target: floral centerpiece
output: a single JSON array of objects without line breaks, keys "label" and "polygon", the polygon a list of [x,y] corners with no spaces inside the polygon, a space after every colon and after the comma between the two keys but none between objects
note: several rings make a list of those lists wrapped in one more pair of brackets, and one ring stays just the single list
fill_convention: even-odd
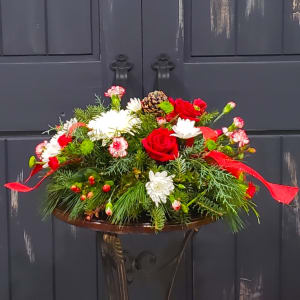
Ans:
[{"label": "floral centerpiece", "polygon": [[[166,222],[185,224],[196,218],[226,219],[235,232],[243,226],[241,212],[253,212],[259,217],[252,200],[257,188],[249,179],[249,175],[258,179],[267,187],[275,200],[286,204],[290,203],[298,191],[298,187],[291,187],[270,183],[254,170],[241,162],[248,155],[255,153],[255,149],[251,147],[249,139],[244,129],[244,120],[239,117],[234,117],[232,123],[220,129],[212,129],[213,124],[224,115],[230,113],[237,105],[233,102],[227,103],[222,112],[207,112],[207,103],[201,99],[196,99],[191,103],[182,99],[170,99],[161,91],[150,92],[142,101],[136,98],[130,100],[125,109],[121,109],[121,100],[126,90],[119,86],[112,86],[104,95],[112,100],[103,102],[98,97],[96,105],[87,106],[85,110],[77,108],[74,112],[74,118],[51,129],[55,132],[54,136],[36,146],[35,153],[29,160],[29,165],[32,169],[30,176],[24,183],[17,182],[7,183],[5,187],[22,192],[34,191],[48,176],[47,195],[44,200],[42,212],[44,216],[48,216],[57,208],[61,209],[72,219],[83,218],[87,221],[102,219],[118,225],[132,223],[151,222],[157,231],[162,230]],[[43,173],[43,177],[33,188],[25,185],[31,177],[38,173]]]}]

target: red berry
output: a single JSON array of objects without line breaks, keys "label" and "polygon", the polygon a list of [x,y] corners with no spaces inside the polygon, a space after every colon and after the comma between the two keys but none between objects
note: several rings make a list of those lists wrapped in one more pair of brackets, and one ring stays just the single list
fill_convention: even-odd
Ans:
[{"label": "red berry", "polygon": [[78,189],[79,188],[75,185],[73,185],[69,188],[74,192],[76,192]]},{"label": "red berry", "polygon": [[111,190],[111,186],[107,184],[106,184],[102,187],[102,191],[105,192],[109,192]]},{"label": "red berry", "polygon": [[91,176],[88,178],[90,185],[94,185],[95,184],[95,180],[94,176]]},{"label": "red berry", "polygon": [[94,196],[94,193],[93,192],[90,192],[87,194],[87,198],[90,199]]},{"label": "red berry", "polygon": [[83,201],[85,201],[87,197],[85,196],[87,195],[81,195],[80,199]]}]

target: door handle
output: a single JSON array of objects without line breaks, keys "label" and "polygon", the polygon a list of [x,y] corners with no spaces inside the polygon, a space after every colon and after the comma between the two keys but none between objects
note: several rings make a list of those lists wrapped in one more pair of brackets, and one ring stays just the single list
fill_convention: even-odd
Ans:
[{"label": "door handle", "polygon": [[175,65],[166,54],[160,54],[157,58],[157,59],[151,66],[154,71],[156,71],[157,74],[155,82],[154,87],[157,90],[161,90],[168,94],[171,90],[171,88],[172,90],[170,76],[171,78],[171,72],[175,67]]},{"label": "door handle", "polygon": [[[121,54],[116,56],[116,60],[111,63],[110,68],[111,70],[115,72],[115,76],[114,78],[113,85],[118,85],[123,87],[127,90],[128,88],[128,73],[133,67],[133,63],[129,62],[127,56],[123,54]],[[127,98],[128,93],[126,91],[126,93],[123,98],[122,102],[123,106],[127,103],[128,99]]]}]

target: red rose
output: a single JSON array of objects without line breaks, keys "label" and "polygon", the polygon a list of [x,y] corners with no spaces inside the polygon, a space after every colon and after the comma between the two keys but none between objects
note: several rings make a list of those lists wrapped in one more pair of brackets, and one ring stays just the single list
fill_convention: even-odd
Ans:
[{"label": "red rose", "polygon": [[255,195],[256,191],[256,189],[255,185],[251,182],[249,182],[248,185],[248,187],[246,191],[247,196],[251,199]]},{"label": "red rose", "polygon": [[57,141],[61,148],[63,148],[69,144],[71,141],[72,143],[72,138],[67,136],[68,135],[64,134],[60,136]]},{"label": "red rose", "polygon": [[142,140],[142,143],[148,154],[152,159],[157,160],[162,162],[176,159],[178,156],[178,147],[176,137],[170,136],[173,132],[165,128],[159,128],[152,131],[148,136],[148,137]]},{"label": "red rose", "polygon": [[58,169],[59,167],[59,162],[57,158],[58,157],[50,157],[48,163],[49,167],[54,171]]},{"label": "red rose", "polygon": [[166,118],[169,122],[177,116],[181,118],[182,119],[188,119],[196,122],[200,120],[199,118],[203,113],[204,112],[203,107],[203,103],[201,104],[203,108],[201,108],[197,106],[197,109],[195,109],[194,104],[191,103],[182,99],[176,99],[175,101],[171,98],[169,98],[170,103],[174,106],[174,111],[167,115]]}]

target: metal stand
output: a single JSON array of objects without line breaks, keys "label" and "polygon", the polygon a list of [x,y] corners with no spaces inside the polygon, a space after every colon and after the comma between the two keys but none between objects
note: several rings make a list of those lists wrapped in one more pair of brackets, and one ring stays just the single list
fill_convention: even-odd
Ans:
[{"label": "metal stand", "polygon": [[[127,276],[128,273],[129,277],[132,272],[136,272],[140,270],[143,263],[140,262],[147,259],[150,263],[155,264],[156,260],[155,256],[149,252],[144,251],[136,258],[132,258],[124,253],[120,240],[117,234],[105,233],[102,236],[101,247],[101,251],[107,287],[108,300],[129,300],[128,293],[128,282],[132,282]],[[180,250],[178,254],[166,264],[162,268],[175,264],[174,271],[166,297],[167,300],[171,300],[172,291],[179,266],[183,257],[185,249],[195,232],[195,230],[188,230],[185,235],[185,237]],[[125,266],[125,261],[127,266],[134,266],[129,268]]]},{"label": "metal stand", "polygon": [[109,300],[128,300],[128,291],[126,273],[123,252],[121,242],[119,238],[116,234],[104,233],[102,237],[101,250],[102,257],[104,270],[105,274]]}]

